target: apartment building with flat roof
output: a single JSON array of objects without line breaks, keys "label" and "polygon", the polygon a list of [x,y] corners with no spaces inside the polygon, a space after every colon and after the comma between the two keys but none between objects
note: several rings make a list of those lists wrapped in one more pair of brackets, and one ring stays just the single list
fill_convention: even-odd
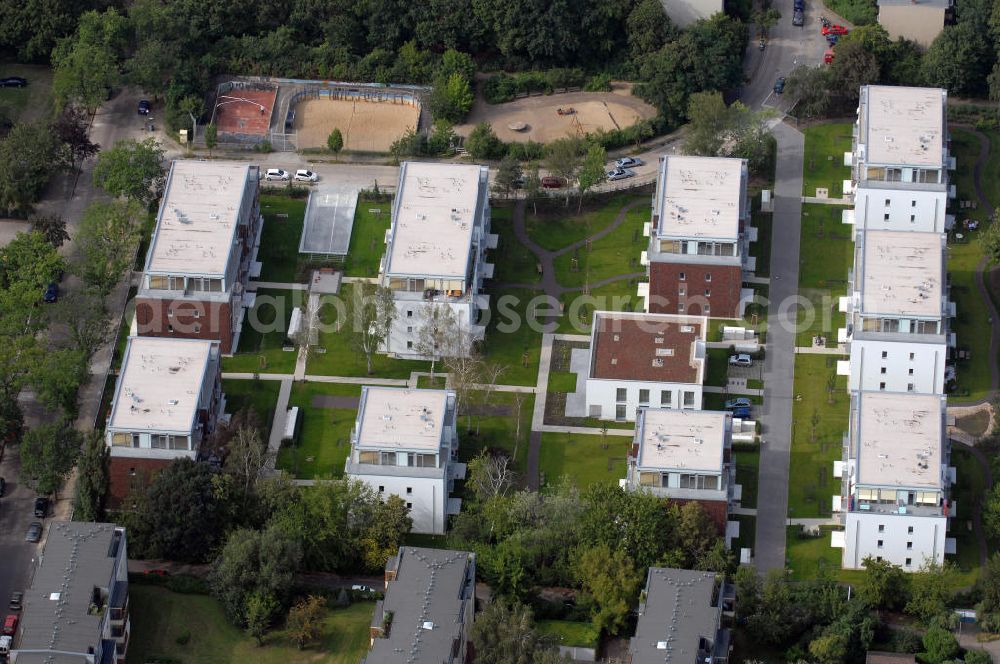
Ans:
[{"label": "apartment building with flat roof", "polygon": [[749,226],[748,168],[745,160],[713,157],[666,156],[660,158],[660,170],[654,195],[649,247],[641,259],[647,266],[649,284],[641,284],[639,294],[646,298],[646,310],[653,313],[683,314],[722,318],[739,318],[753,295],[752,289],[742,289],[744,271],[754,270],[754,259],[749,256],[749,241],[756,238],[756,231]]},{"label": "apartment building with flat roof", "polygon": [[860,390],[871,391],[908,392],[922,394],[943,394],[945,389],[948,348],[944,342],[935,340],[924,340],[921,335],[914,335],[910,341],[887,340],[855,337],[851,343],[850,359],[838,362],[838,372],[848,376],[847,388],[849,392]]},{"label": "apartment building with flat roof", "polygon": [[237,347],[245,310],[253,305],[253,294],[246,291],[249,278],[259,275],[260,267],[256,260],[262,225],[259,199],[258,166],[242,163],[218,161],[175,160],[171,165],[136,299],[136,330],[140,336],[207,339],[218,341],[223,354],[233,354]]},{"label": "apartment building with flat roof", "polygon": [[590,363],[586,386],[586,408],[589,416],[609,420],[634,421],[641,406],[700,410],[702,406],[708,320],[704,317],[660,314],[596,311],[593,315],[590,349]]},{"label": "apartment building with flat roof", "polygon": [[370,650],[360,664],[464,664],[467,660],[467,644],[475,610],[475,554],[471,552],[404,546],[386,563],[384,600],[377,601],[370,628]]},{"label": "apartment building with flat roof", "polygon": [[887,32],[890,40],[907,39],[915,42],[925,49],[929,47],[944,28],[954,17],[954,0],[878,0],[878,22]]},{"label": "apartment building with flat roof", "polygon": [[153,474],[179,457],[197,459],[201,443],[214,429],[226,406],[222,392],[218,341],[146,337],[129,337],[105,429],[106,440],[110,450],[110,492],[113,502],[120,503],[134,489],[148,481]]},{"label": "apartment building with flat roof", "polygon": [[351,450],[345,466],[345,474],[368,485],[383,496],[396,495],[405,500],[413,521],[413,533],[443,534],[447,528],[447,516],[460,512],[461,499],[449,497],[456,479],[465,479],[465,465],[455,460],[458,444],[456,422],[456,393],[449,390],[413,389],[367,386],[362,388],[357,418],[351,437]]},{"label": "apartment building with flat roof", "polygon": [[488,167],[475,165],[411,162],[404,162],[400,168],[399,184],[393,206],[391,226],[387,234],[387,248],[380,267],[380,283],[392,291],[397,312],[383,349],[392,356],[409,358],[429,358],[421,330],[433,318],[432,309],[445,308],[463,334],[450,336],[463,340],[444,350],[445,355],[468,352],[468,340],[482,340],[486,328],[478,324],[479,312],[488,308],[488,296],[480,292],[484,279],[492,278],[494,265],[485,261],[486,250],[497,247],[497,236],[489,233],[491,216],[489,202]]}]

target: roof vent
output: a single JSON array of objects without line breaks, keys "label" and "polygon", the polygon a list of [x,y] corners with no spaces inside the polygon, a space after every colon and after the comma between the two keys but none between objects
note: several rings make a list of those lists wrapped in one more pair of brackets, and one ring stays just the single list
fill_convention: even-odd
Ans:
[{"label": "roof vent", "polygon": [[666,650],[667,648],[667,642],[665,641],[658,641],[656,644],[656,648],[660,650]]},{"label": "roof vent", "polygon": [[61,592],[52,592],[54,593],[50,593],[49,598],[50,601],[57,601],[59,600],[61,596]]},{"label": "roof vent", "polygon": [[433,630],[435,626],[433,622],[431,621],[424,621],[422,624],[422,628],[426,630]]}]

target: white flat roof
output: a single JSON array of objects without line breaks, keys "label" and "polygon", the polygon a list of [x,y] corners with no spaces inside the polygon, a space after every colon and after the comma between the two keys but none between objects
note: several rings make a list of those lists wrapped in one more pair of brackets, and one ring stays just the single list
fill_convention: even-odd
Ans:
[{"label": "white flat roof", "polygon": [[416,389],[377,387],[364,387],[359,407],[357,441],[358,447],[385,449],[416,449],[436,452],[440,447],[444,430],[444,424],[450,391],[444,390]]},{"label": "white flat roof", "polygon": [[932,316],[941,314],[944,276],[942,240],[940,234],[899,231],[866,231],[864,235],[864,265],[862,290],[862,312],[878,314]]},{"label": "white flat roof", "polygon": [[943,160],[943,130],[945,98],[942,89],[928,88],[885,86],[867,86],[866,123],[866,159],[869,163],[935,167],[941,167]]},{"label": "white flat roof", "polygon": [[154,431],[190,433],[194,422],[214,342],[207,340],[179,339],[147,337],[131,337],[128,341],[108,426],[114,429],[128,431]]},{"label": "white flat roof", "polygon": [[640,448],[637,463],[639,468],[694,470],[719,473],[723,466],[723,456],[730,414],[725,412],[669,409],[645,409],[640,430],[637,435]]},{"label": "white flat roof", "polygon": [[400,182],[393,214],[391,236],[386,274],[465,279],[469,266],[469,256],[480,194],[480,179],[484,167],[476,165],[410,162],[404,162],[401,167]]},{"label": "white flat roof", "polygon": [[853,415],[858,430],[855,435],[854,448],[857,455],[857,484],[868,486],[892,486],[941,489],[941,478],[943,397],[936,395],[921,395],[906,393],[864,392],[859,394],[857,406],[860,412]]},{"label": "white flat roof", "polygon": [[660,197],[659,206],[661,213],[658,232],[661,237],[680,237],[726,239],[736,240],[739,235],[741,204],[745,195],[742,177],[744,163],[742,159],[687,156],[666,156],[661,163],[657,193]]},{"label": "white flat roof", "polygon": [[186,160],[177,160],[172,163],[158,218],[146,270],[170,274],[225,275],[251,165],[244,163]]}]

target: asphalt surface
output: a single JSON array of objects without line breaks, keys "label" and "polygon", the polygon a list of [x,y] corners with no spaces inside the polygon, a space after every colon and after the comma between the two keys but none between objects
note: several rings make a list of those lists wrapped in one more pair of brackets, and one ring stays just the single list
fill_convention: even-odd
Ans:
[{"label": "asphalt surface", "polygon": [[[40,549],[40,544],[27,543],[24,539],[29,524],[37,519],[32,515],[35,493],[18,479],[18,470],[17,456],[9,450],[0,466],[0,477],[4,477],[7,483],[3,497],[0,497],[0,616],[10,613],[7,609],[10,594],[14,591],[27,589],[34,559]],[[48,531],[46,522],[43,534]]]}]

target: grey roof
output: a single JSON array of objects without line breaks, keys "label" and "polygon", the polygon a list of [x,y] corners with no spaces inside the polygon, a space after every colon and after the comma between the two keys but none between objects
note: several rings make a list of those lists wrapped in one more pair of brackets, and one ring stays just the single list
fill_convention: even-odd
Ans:
[{"label": "grey roof", "polygon": [[439,664],[450,661],[454,640],[463,638],[463,608],[466,602],[474,601],[474,583],[466,585],[466,579],[471,576],[469,568],[475,554],[470,552],[411,547],[401,547],[395,579],[388,584],[383,603],[384,610],[393,612],[393,617],[388,638],[376,638],[365,662],[372,664]]},{"label": "grey roof", "polygon": [[[18,663],[50,662],[57,664],[83,661],[76,653],[85,654],[89,646],[97,651],[101,638],[102,613],[89,614],[94,587],[112,591],[118,550],[124,545],[124,539],[115,536],[117,526],[113,524],[73,522],[53,522],[49,528],[46,542],[29,588],[26,592],[17,645]],[[20,652],[27,650],[59,651],[59,656]]]},{"label": "grey roof", "polygon": [[954,4],[953,0],[878,0],[878,6],[909,6],[946,8],[950,7]]},{"label": "grey roof", "polygon": [[691,664],[697,660],[700,639],[704,638],[714,645],[719,628],[720,609],[712,604],[716,591],[716,573],[668,568],[650,568],[647,578],[645,603],[641,607],[635,636],[630,640],[631,664]]}]

